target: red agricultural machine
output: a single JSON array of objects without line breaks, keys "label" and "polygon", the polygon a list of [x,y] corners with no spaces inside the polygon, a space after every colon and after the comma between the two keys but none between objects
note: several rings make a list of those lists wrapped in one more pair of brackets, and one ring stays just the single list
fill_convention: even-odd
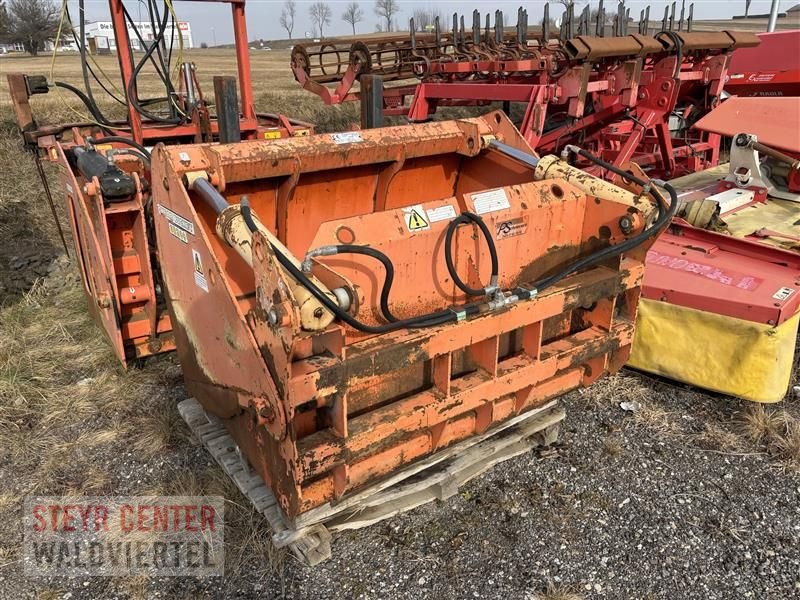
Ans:
[{"label": "red agricultural machine", "polygon": [[755,401],[774,402],[784,398],[792,374],[800,308],[800,92],[800,30],[759,34],[761,45],[734,52],[725,91],[733,95],[696,122],[695,128],[730,140],[729,164],[672,181],[680,191],[679,217],[648,253],[643,299],[638,314],[636,341],[630,364],[678,380]]},{"label": "red agricultural machine", "polygon": [[[693,7],[682,6],[677,19],[675,2],[665,14],[659,31],[651,36],[650,9],[644,10],[633,34],[629,11],[621,2],[610,24],[601,2],[595,18],[590,20],[589,6],[576,18],[573,5],[567,6],[559,32],[550,32],[547,4],[541,29],[529,31],[527,11],[519,8],[516,28],[506,28],[502,11],[495,11],[493,29],[487,14],[484,27],[478,10],[473,13],[471,30],[465,30],[464,17],[454,14],[452,32],[442,33],[436,20],[433,34],[417,34],[412,20],[407,38],[374,36],[346,45],[332,42],[294,47],[291,66],[298,82],[330,104],[359,99],[350,89],[367,74],[402,83],[383,91],[383,108],[386,115],[405,115],[412,122],[426,122],[438,108],[446,106],[481,106],[493,102],[516,103],[525,107],[519,129],[530,145],[540,152],[560,153],[569,145],[579,145],[617,166],[634,161],[654,176],[671,177],[694,172],[718,164],[719,136],[695,130],[690,125],[718,104],[733,51],[759,44],[754,34],[734,32],[692,32]],[[591,172],[600,173],[598,166],[584,163]],[[405,83],[410,78],[418,78],[416,84]]]}]

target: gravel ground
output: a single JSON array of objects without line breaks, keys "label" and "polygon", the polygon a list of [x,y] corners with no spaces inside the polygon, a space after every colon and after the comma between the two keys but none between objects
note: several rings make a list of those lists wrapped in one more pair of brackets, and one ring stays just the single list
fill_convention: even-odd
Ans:
[{"label": "gravel ground", "polygon": [[[745,403],[708,395],[628,372],[590,390],[572,393],[563,400],[568,413],[556,448],[513,458],[473,481],[448,501],[433,503],[364,530],[336,535],[333,546],[334,558],[311,570],[282,552],[248,553],[224,579],[115,580],[100,578],[65,580],[28,580],[13,568],[0,569],[0,598],[105,598],[128,597],[193,598],[416,598],[623,599],[728,598],[785,599],[800,596],[800,476],[758,448],[724,450],[736,436],[734,422]],[[115,474],[114,493],[134,492],[157,475],[216,471],[204,449],[187,440],[155,461],[139,461],[133,453],[102,457]],[[644,401],[641,413],[623,412],[618,403],[633,396]],[[178,381],[154,391],[179,401],[184,392]],[[256,515],[250,526],[267,540],[265,523]]]}]

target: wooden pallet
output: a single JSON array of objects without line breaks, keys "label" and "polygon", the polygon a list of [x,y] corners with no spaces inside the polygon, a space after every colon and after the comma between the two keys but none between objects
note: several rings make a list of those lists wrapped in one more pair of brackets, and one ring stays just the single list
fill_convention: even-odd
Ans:
[{"label": "wooden pallet", "polygon": [[417,462],[379,482],[333,503],[317,507],[291,520],[286,517],[271,491],[240,454],[238,447],[218,418],[206,412],[195,399],[187,399],[178,405],[179,412],[191,429],[241,491],[266,518],[274,532],[272,540],[276,547],[288,547],[299,560],[313,566],[331,557],[331,532],[365,527],[436,499],[443,500],[455,494],[459,487],[498,463],[529,451],[534,447],[551,445],[557,439],[559,424],[566,414],[555,401],[515,417],[485,433],[460,442]]}]

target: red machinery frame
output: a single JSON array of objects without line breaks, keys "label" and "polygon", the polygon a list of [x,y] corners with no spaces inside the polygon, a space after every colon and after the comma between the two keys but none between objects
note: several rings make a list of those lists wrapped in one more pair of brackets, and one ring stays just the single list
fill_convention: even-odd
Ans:
[{"label": "red machinery frame", "polygon": [[[416,76],[421,80],[414,87],[404,84],[384,90],[383,106],[385,115],[406,115],[411,122],[428,121],[439,106],[480,106],[495,102],[526,104],[520,130],[525,138],[540,153],[560,152],[568,144],[581,145],[619,167],[633,160],[647,169],[651,175],[667,178],[701,170],[718,163],[720,137],[690,128],[691,123],[719,103],[731,54],[735,49],[759,45],[754,34],[731,32],[693,32],[665,14],[661,33],[651,38],[649,15],[643,11],[638,34],[627,35],[627,14],[620,4],[612,37],[604,37],[605,31],[599,20],[593,37],[586,9],[574,33],[569,9],[559,42],[551,38],[545,25],[538,41],[527,40],[527,13],[520,8],[516,33],[511,36],[504,26],[502,12],[497,10],[494,30],[481,31],[480,16],[474,12],[472,34],[465,32],[463,16],[459,30],[456,16],[451,34],[436,33],[419,36],[412,32],[404,44],[397,39],[369,38],[346,47],[327,42],[318,48],[302,45],[293,49],[292,68],[298,83],[330,104],[358,99],[358,94],[349,91],[362,74],[376,74],[390,81]],[[682,137],[675,137],[670,130],[671,117],[682,120]],[[323,84],[338,83],[333,91]],[[554,124],[553,118],[561,117],[564,121]]]},{"label": "red machinery frame", "polygon": [[757,34],[761,42],[757,48],[737,50],[734,54],[730,63],[728,80],[724,89],[732,95],[743,96],[757,96],[772,97],[800,95],[800,29]]}]

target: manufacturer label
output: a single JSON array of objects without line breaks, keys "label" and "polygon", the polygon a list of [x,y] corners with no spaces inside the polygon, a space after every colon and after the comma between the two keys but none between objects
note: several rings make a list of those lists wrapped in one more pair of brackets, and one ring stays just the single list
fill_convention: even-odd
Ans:
[{"label": "manufacturer label", "polygon": [[422,206],[423,205],[414,205],[414,206],[403,208],[404,218],[406,226],[411,233],[429,229],[430,225],[426,217],[426,212]]},{"label": "manufacturer label", "polygon": [[496,231],[496,239],[500,240],[501,239],[522,235],[527,231],[527,222],[522,216],[514,219],[503,221],[497,224]]},{"label": "manufacturer label", "polygon": [[343,144],[356,143],[363,142],[363,138],[359,132],[342,132],[331,134],[331,138],[334,143],[339,144]]},{"label": "manufacturer label", "polygon": [[278,139],[282,136],[280,131],[267,131],[263,133],[264,140],[265,139]]},{"label": "manufacturer label", "polygon": [[772,297],[777,300],[783,301],[789,298],[795,291],[794,289],[787,287],[781,287]]},{"label": "manufacturer label", "polygon": [[729,270],[723,270],[713,265],[696,262],[683,258],[660,253],[651,249],[647,254],[646,264],[659,266],[679,271],[691,273],[717,282],[724,285],[747,291],[755,291],[763,281],[763,279]]},{"label": "manufacturer label", "polygon": [[760,83],[764,83],[772,81],[775,77],[775,73],[760,73],[756,74],[752,74],[748,77],[748,81],[753,82]]},{"label": "manufacturer label", "polygon": [[189,220],[179,215],[170,209],[159,204],[158,209],[159,213],[169,222],[179,227],[185,231],[193,235],[195,234],[194,224]]},{"label": "manufacturer label", "polygon": [[449,205],[448,205],[426,210],[427,218],[429,223],[453,219],[457,216],[454,207]]},{"label": "manufacturer label", "polygon": [[170,234],[184,243],[188,243],[188,236],[186,232],[182,229],[173,224],[174,223],[169,222],[168,227]]},{"label": "manufacturer label", "polygon": [[206,292],[209,292],[208,284],[204,274],[201,255],[196,249],[192,249],[194,268],[194,276],[195,284]]},{"label": "manufacturer label", "polygon": [[473,194],[472,197],[475,213],[482,214],[508,209],[510,206],[505,190],[502,188],[494,190]]}]

